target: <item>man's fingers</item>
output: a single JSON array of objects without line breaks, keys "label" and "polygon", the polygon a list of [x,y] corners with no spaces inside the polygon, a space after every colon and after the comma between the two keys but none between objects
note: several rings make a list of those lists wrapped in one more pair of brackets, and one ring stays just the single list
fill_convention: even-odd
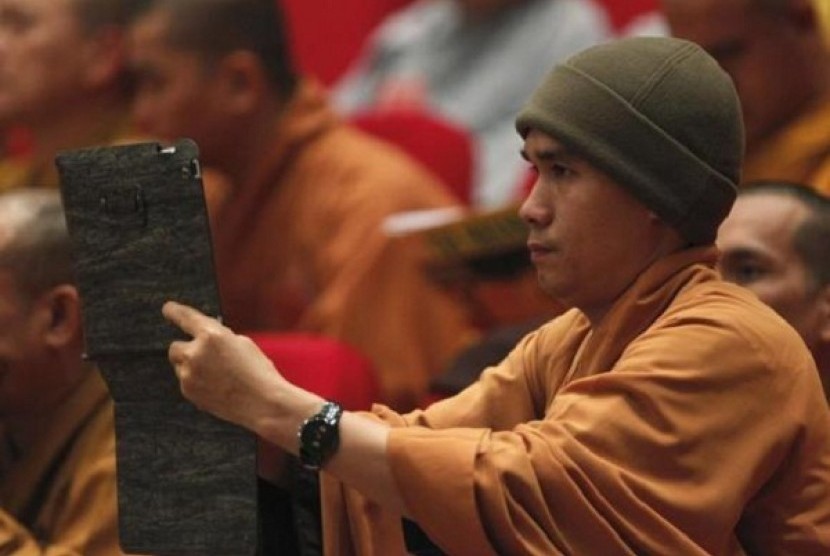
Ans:
[{"label": "man's fingers", "polygon": [[214,319],[205,315],[194,308],[172,301],[167,301],[162,308],[162,313],[167,320],[192,336],[196,336],[198,331],[208,325],[218,323]]},{"label": "man's fingers", "polygon": [[171,363],[178,365],[183,363],[187,360],[186,351],[188,344],[187,342],[179,341],[172,341],[168,351],[168,357]]}]

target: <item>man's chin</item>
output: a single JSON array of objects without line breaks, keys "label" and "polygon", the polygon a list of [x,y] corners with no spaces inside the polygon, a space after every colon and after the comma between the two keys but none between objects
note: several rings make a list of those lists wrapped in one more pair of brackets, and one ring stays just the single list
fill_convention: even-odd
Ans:
[{"label": "man's chin", "polygon": [[558,294],[559,290],[556,286],[556,284],[550,280],[550,278],[546,277],[544,273],[540,271],[537,271],[537,281],[541,290],[547,295],[553,298],[558,301],[561,301]]}]

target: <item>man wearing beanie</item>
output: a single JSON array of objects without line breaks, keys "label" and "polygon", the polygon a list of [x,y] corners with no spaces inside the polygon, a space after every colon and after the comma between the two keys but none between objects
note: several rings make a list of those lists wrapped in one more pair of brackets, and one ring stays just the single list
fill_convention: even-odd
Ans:
[{"label": "man wearing beanie", "polygon": [[516,119],[525,155],[539,175],[520,213],[530,228],[528,246],[544,291],[573,308],[522,339],[511,353],[466,390],[423,411],[400,415],[376,405],[371,414],[341,413],[337,406],[287,383],[252,343],[189,307],[167,303],[164,314],[195,339],[171,344],[170,356],[185,395],[201,408],[256,432],[313,468],[322,468],[323,532],[326,555],[419,553],[413,530],[430,552],[459,555],[774,554],[830,554],[830,415],[812,359],[797,333],[747,291],[724,282],[712,268],[717,256],[714,235],[734,200],[744,146],[740,107],[730,80],[707,54],[691,43],[672,38],[635,38],[604,44],[579,53],[551,72]]}]

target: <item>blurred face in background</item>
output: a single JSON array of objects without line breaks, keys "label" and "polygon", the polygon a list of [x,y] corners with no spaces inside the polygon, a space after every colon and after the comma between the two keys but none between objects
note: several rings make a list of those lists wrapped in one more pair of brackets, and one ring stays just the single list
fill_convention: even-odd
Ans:
[{"label": "blurred face in background", "polygon": [[742,104],[749,150],[776,131],[802,109],[804,102],[815,87],[807,83],[815,69],[808,67],[811,62],[798,55],[803,49],[806,27],[800,27],[796,17],[785,17],[755,7],[756,0],[663,0],[663,7],[673,35],[699,44],[716,59],[733,80]]},{"label": "blurred face in background", "polygon": [[821,319],[821,311],[818,299],[820,288],[816,287],[804,262],[794,248],[794,235],[809,214],[809,210],[797,200],[785,195],[768,193],[754,193],[739,196],[730,214],[719,230],[717,242],[722,254],[718,267],[724,278],[747,288],[773,309],[796,329],[811,349],[817,345]]},{"label": "blurred face in background", "polygon": [[[37,124],[59,116],[90,91],[111,79],[114,54],[110,37],[104,39],[100,33],[88,33],[76,16],[72,0],[0,0],[0,123],[9,122]],[[101,60],[101,52],[106,52],[107,60]]]},{"label": "blurred face in background", "polygon": [[[79,296],[76,288],[53,272],[62,264],[70,265],[68,259],[63,262],[55,251],[39,251],[37,245],[52,233],[31,224],[37,218],[53,218],[55,214],[34,212],[35,208],[17,201],[13,197],[3,196],[0,206],[0,418],[10,424],[14,422],[24,425],[53,407],[71,393],[92,367],[82,361],[83,343],[81,329]],[[55,261],[59,262],[54,269],[49,266]]]},{"label": "blurred face in background", "polygon": [[219,73],[196,52],[173,47],[167,42],[171,16],[164,10],[155,9],[143,16],[133,25],[130,36],[130,64],[136,79],[136,89],[133,110],[136,125],[143,131],[161,139],[170,140],[182,137],[192,138],[199,145],[201,158],[210,165],[221,155],[223,129],[227,129],[226,124],[228,115],[221,94],[223,85]]}]

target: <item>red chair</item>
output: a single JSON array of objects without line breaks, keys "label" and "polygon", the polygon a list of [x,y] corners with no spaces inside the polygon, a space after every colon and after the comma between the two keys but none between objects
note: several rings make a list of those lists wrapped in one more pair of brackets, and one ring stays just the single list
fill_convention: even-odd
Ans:
[{"label": "red chair", "polygon": [[599,0],[599,4],[603,6],[607,12],[613,28],[618,31],[622,29],[636,17],[659,9],[659,0]]},{"label": "red chair", "polygon": [[395,144],[434,173],[463,204],[470,205],[474,174],[474,142],[471,133],[462,127],[439,116],[419,110],[396,109],[396,110],[375,110],[356,113],[349,117],[351,123],[366,132]]},{"label": "red chair", "polygon": [[330,400],[336,401],[348,410],[367,410],[378,398],[378,385],[373,365],[368,359],[354,348],[339,341],[330,338],[301,333],[285,333],[257,332],[247,334],[272,361],[287,380],[296,385]]},{"label": "red chair", "polygon": [[34,145],[34,139],[29,129],[21,126],[13,125],[2,130],[2,149],[0,149],[3,155],[12,158],[24,158],[32,152]]},{"label": "red chair", "polygon": [[344,73],[359,54],[369,34],[387,15],[407,4],[412,0],[277,0],[283,9],[290,34],[292,51],[301,71],[306,74],[313,75],[327,85],[333,84]]}]

